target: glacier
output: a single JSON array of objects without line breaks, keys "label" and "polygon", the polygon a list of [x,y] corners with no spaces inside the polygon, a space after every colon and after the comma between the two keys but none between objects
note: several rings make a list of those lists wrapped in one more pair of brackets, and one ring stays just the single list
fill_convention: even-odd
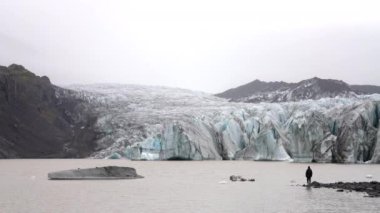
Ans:
[{"label": "glacier", "polygon": [[73,85],[66,88],[76,92],[70,94],[82,99],[89,105],[88,109],[97,116],[96,130],[99,134],[96,142],[98,150],[92,154],[91,158],[125,158],[133,160],[266,160],[291,161],[307,161],[349,163],[380,163],[380,131],[379,127],[380,103],[380,95],[370,95],[351,97],[326,98],[318,100],[308,100],[297,102],[271,103],[234,103],[210,94],[182,89],[153,86],[107,84],[95,84],[91,85]]}]

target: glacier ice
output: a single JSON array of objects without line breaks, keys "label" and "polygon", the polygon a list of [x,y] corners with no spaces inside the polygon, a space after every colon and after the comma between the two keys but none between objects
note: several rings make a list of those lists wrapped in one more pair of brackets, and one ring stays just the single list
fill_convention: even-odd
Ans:
[{"label": "glacier ice", "polygon": [[380,95],[350,97],[330,98],[297,102],[250,104],[246,103],[232,103],[220,98],[204,93],[174,88],[130,85],[96,84],[70,86],[69,88],[76,91],[75,95],[86,101],[98,117],[96,128],[100,135],[97,141],[99,151],[95,152],[91,157],[98,158],[116,158],[120,157],[137,160],[157,160],[178,159],[201,160],[285,160],[308,161],[314,159],[320,162],[365,162],[380,163],[379,118]]}]

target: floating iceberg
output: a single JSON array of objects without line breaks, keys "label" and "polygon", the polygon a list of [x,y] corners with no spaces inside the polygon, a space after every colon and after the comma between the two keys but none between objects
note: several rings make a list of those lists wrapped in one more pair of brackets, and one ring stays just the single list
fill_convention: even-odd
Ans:
[{"label": "floating iceberg", "polygon": [[142,178],[144,177],[137,174],[135,169],[130,167],[105,166],[107,167],[101,167],[81,169],[66,170],[62,171],[48,173],[48,179],[53,180],[102,180],[125,179],[133,179]]}]

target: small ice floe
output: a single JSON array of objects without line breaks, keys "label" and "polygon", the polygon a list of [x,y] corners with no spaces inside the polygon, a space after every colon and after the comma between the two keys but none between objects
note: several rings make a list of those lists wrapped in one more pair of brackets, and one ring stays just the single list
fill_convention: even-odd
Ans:
[{"label": "small ice floe", "polygon": [[31,176],[30,178],[31,180],[35,180],[36,178],[36,176]]},{"label": "small ice floe", "polygon": [[373,176],[371,174],[367,174],[366,177],[368,179],[372,179]]},{"label": "small ice floe", "polygon": [[223,180],[218,182],[220,184],[227,184],[227,181]]}]

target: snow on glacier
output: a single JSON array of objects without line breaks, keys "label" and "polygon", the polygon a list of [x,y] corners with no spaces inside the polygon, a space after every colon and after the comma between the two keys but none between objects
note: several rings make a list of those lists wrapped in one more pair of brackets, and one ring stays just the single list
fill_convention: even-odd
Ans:
[{"label": "snow on glacier", "polygon": [[95,158],[111,158],[120,157],[137,160],[163,160],[167,159],[218,160],[224,159],[249,160],[305,160],[309,161],[314,158],[319,161],[332,162],[369,162],[380,163],[379,120],[379,95],[363,96],[344,98],[328,98],[317,100],[309,100],[298,102],[250,104],[246,103],[232,103],[209,94],[181,89],[151,86],[104,84],[70,86],[69,89],[76,91],[75,95],[83,99],[91,106],[91,110],[99,116],[96,127],[99,134],[97,151],[91,156]]}]

